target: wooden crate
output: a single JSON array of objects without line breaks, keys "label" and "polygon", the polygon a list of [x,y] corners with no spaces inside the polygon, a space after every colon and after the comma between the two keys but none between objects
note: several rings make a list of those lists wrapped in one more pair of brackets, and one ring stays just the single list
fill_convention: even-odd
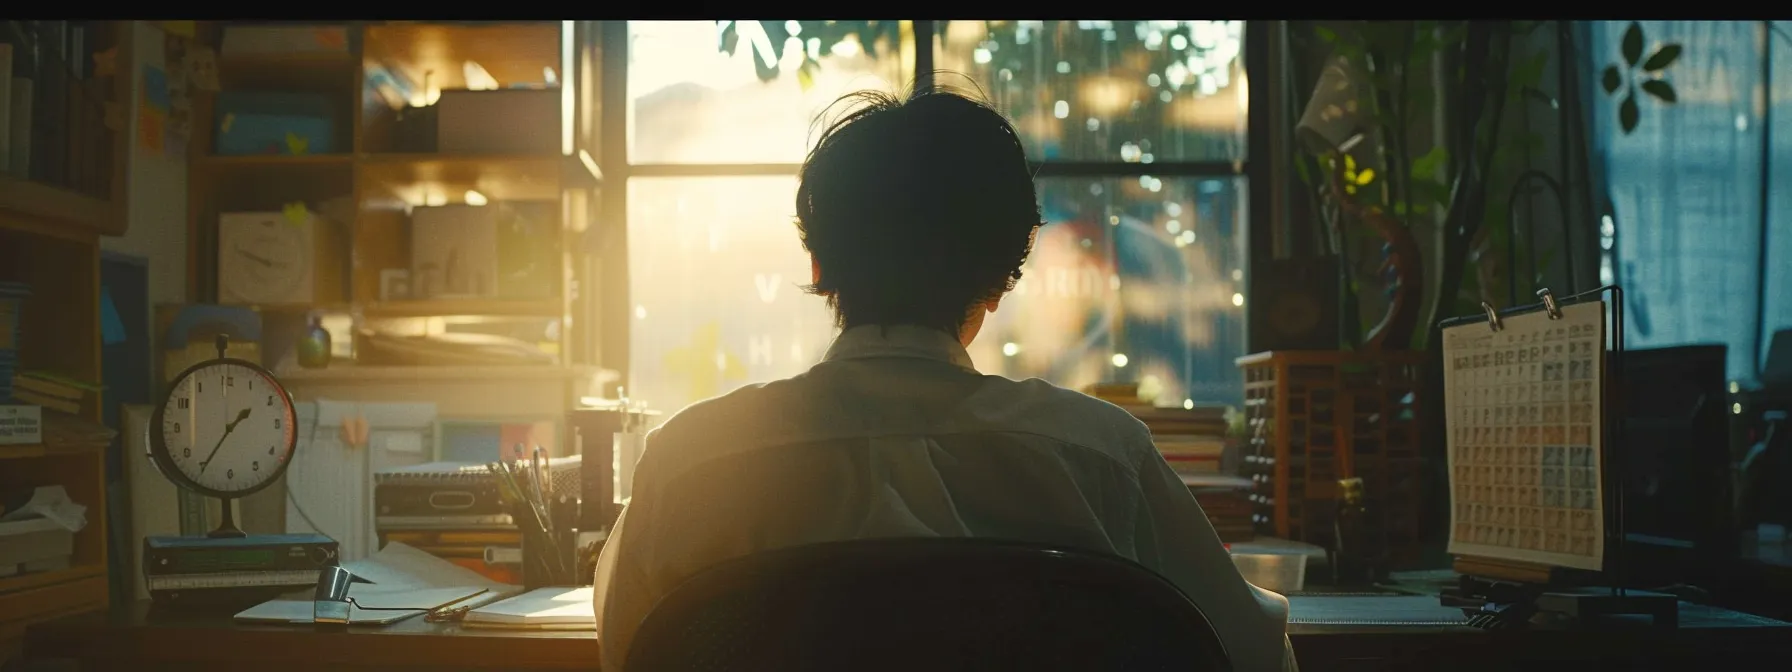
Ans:
[{"label": "wooden crate", "polygon": [[1254,521],[1259,533],[1332,548],[1339,478],[1362,478],[1371,513],[1371,532],[1383,539],[1396,567],[1416,562],[1419,557],[1422,464],[1420,458],[1421,414],[1427,409],[1417,395],[1427,352],[1276,351],[1248,355],[1237,360],[1245,379],[1245,408],[1248,436],[1242,474],[1253,481]]}]

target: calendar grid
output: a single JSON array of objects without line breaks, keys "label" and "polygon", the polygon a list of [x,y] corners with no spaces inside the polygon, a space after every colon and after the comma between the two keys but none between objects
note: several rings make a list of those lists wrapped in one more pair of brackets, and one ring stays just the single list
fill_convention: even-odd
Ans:
[{"label": "calendar grid", "polygon": [[1509,317],[1495,324],[1476,323],[1447,328],[1444,333],[1446,416],[1452,509],[1450,553],[1594,570],[1602,569],[1604,542],[1600,410],[1605,350],[1604,301],[1563,306],[1558,316],[1542,311]]}]

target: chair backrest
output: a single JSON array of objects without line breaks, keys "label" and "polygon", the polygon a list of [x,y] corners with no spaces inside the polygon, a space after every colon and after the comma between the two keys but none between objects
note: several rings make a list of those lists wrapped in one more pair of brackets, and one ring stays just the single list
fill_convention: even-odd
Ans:
[{"label": "chair backrest", "polygon": [[1075,549],[977,539],[912,538],[833,542],[761,552],[729,561],[698,573],[663,598],[640,625],[627,656],[626,672],[910,670],[1027,669],[1229,671],[1231,666],[1219,638],[1203,613],[1166,579],[1125,558]]}]

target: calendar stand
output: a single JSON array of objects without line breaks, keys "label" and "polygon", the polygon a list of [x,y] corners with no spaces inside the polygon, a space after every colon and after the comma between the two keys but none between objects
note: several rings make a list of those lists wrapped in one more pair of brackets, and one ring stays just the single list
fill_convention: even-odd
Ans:
[{"label": "calendar stand", "polygon": [[[1445,329],[1484,322],[1493,332],[1502,330],[1504,318],[1543,311],[1552,319],[1560,319],[1562,306],[1607,298],[1610,345],[1600,381],[1600,449],[1604,503],[1604,572],[1596,572],[1515,560],[1465,555],[1457,557],[1454,569],[1460,574],[1458,586],[1443,591],[1439,601],[1445,606],[1462,608],[1472,626],[1488,629],[1524,627],[1538,613],[1550,613],[1581,620],[1617,615],[1645,615],[1658,627],[1677,627],[1678,599],[1672,595],[1626,589],[1624,491],[1625,484],[1623,426],[1619,396],[1612,371],[1622,371],[1624,346],[1623,291],[1618,285],[1610,285],[1557,300],[1548,288],[1538,290],[1539,303],[1498,311],[1483,301],[1484,315],[1459,317],[1444,321],[1440,326]],[[1451,401],[1445,396],[1446,414]]]}]

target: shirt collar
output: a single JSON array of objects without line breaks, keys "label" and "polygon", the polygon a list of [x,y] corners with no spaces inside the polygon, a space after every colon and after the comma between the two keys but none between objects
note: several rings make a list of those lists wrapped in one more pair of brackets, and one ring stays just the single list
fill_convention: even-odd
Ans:
[{"label": "shirt collar", "polygon": [[845,330],[835,339],[822,361],[885,357],[912,357],[944,361],[969,370],[975,370],[972,360],[962,345],[949,335],[939,330],[910,325],[863,325]]}]

